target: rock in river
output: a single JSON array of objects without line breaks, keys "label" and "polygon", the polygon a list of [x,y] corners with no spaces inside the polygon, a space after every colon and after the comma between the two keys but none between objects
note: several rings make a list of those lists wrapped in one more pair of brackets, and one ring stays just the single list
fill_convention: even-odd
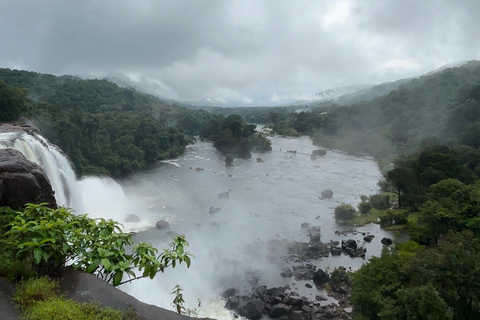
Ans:
[{"label": "rock in river", "polygon": [[333,191],[331,190],[323,190],[321,193],[321,198],[332,198],[333,196]]},{"label": "rock in river", "polygon": [[160,220],[156,222],[156,228],[161,229],[168,229],[169,227],[169,223],[166,221],[164,220]]}]

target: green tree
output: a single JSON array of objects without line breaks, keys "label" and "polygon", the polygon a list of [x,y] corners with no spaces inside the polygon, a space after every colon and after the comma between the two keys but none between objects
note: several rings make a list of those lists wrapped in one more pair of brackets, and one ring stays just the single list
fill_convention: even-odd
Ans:
[{"label": "green tree", "polygon": [[10,121],[17,120],[21,114],[25,107],[26,101],[26,89],[17,88],[8,84],[4,81],[0,79],[0,121]]},{"label": "green tree", "polygon": [[354,207],[349,204],[343,203],[337,206],[336,206],[334,210],[335,218],[338,221],[348,221],[354,219],[356,211]]}]

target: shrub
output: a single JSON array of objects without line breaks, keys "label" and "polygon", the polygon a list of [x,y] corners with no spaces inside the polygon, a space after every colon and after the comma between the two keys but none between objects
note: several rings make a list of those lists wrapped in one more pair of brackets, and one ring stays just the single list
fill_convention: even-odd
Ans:
[{"label": "shrub", "polygon": [[337,285],[338,285],[342,282],[348,282],[350,281],[350,277],[346,271],[346,270],[344,267],[336,268],[336,266],[330,276],[330,280],[332,284]]},{"label": "shrub", "polygon": [[122,312],[108,308],[104,308],[92,303],[78,304],[74,301],[57,297],[52,299],[35,304],[24,313],[24,318],[27,320],[122,320]]},{"label": "shrub", "polygon": [[390,208],[391,207],[390,200],[390,195],[386,194],[378,194],[374,195],[371,195],[370,198],[370,202],[373,208],[380,210],[385,210]]},{"label": "shrub", "polygon": [[[184,249],[189,245],[183,234],[174,238],[169,248],[158,254],[158,250],[148,243],[141,242],[134,246],[129,254],[126,250],[127,246],[133,245],[133,233],[123,233],[118,223],[112,220],[87,218],[87,215],[74,215],[70,209],[62,208],[54,209],[46,207],[47,204],[28,204],[23,212],[18,212],[14,219],[9,225],[10,229],[4,235],[4,242],[7,246],[10,257],[22,261],[28,268],[35,269],[39,274],[46,273],[69,262],[72,267],[95,274],[116,286],[122,283],[123,276],[127,275],[131,278],[125,282],[144,277],[154,278],[158,272],[162,272],[168,267],[174,267],[184,261],[189,268],[191,261],[191,254]],[[142,276],[136,276],[135,269],[142,271]]]},{"label": "shrub", "polygon": [[358,206],[359,211],[363,214],[367,214],[371,211],[372,207],[373,206],[369,203],[371,202],[366,202],[362,201]]},{"label": "shrub", "polygon": [[47,277],[43,277],[39,278],[31,278],[31,279],[22,281],[17,284],[15,293],[13,298],[14,302],[18,305],[21,310],[25,310],[26,309],[35,303],[41,301],[45,301],[53,298],[58,295],[59,291],[59,286],[58,282],[52,280]]},{"label": "shrub", "polygon": [[355,213],[356,211],[354,207],[349,204],[342,203],[334,209],[335,217],[336,221],[347,221],[351,220],[355,218]]}]

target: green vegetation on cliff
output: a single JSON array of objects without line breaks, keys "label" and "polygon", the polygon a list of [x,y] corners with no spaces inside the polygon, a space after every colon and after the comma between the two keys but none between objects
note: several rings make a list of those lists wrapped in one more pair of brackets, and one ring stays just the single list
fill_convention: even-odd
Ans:
[{"label": "green vegetation on cliff", "polygon": [[72,160],[78,175],[107,175],[119,177],[144,168],[158,160],[175,158],[183,154],[186,146],[194,141],[193,135],[199,135],[214,142],[215,147],[224,154],[231,154],[236,157],[248,158],[252,150],[265,151],[270,150],[269,141],[258,134],[239,117],[231,116],[212,115],[202,110],[189,110],[179,106],[167,103],[151,95],[138,92],[133,88],[120,88],[115,84],[105,80],[84,80],[70,76],[60,77],[32,72],[4,69],[0,69],[0,102],[6,106],[0,113],[0,121],[16,120],[21,114],[34,121],[41,133],[51,142],[59,146]]}]

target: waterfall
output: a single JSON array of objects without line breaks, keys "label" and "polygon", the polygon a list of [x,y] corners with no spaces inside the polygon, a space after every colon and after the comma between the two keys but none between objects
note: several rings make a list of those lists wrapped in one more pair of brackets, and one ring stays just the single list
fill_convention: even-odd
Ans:
[{"label": "waterfall", "polygon": [[39,135],[31,135],[25,132],[6,132],[0,134],[0,148],[13,148],[19,150],[26,158],[42,167],[46,173],[55,192],[55,197],[58,205],[74,208],[78,210],[82,210],[82,202],[81,195],[76,190],[77,179],[70,161],[61,151],[57,146],[49,143],[46,139]]}]

